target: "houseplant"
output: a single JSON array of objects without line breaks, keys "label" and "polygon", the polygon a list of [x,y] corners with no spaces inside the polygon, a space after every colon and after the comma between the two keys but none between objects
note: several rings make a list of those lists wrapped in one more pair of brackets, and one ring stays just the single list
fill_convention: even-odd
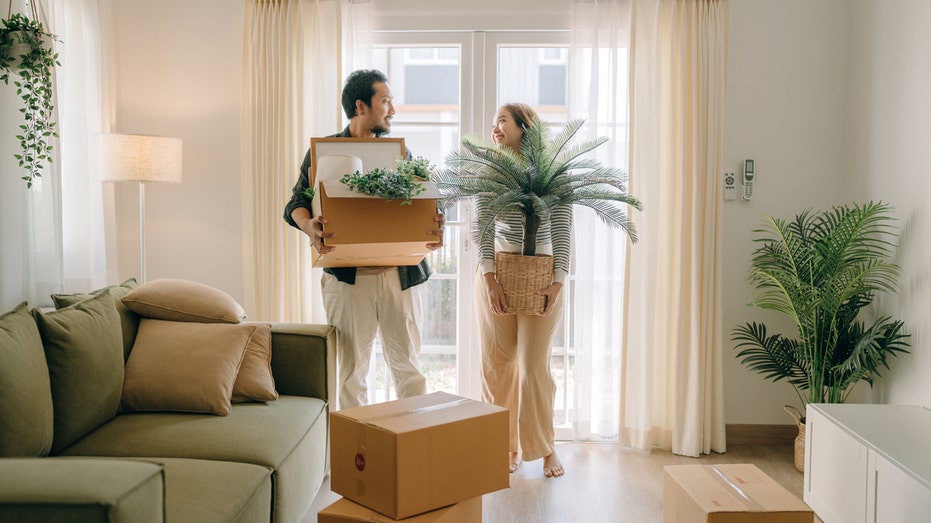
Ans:
[{"label": "houseplant", "polygon": [[[352,173],[347,173],[340,177],[339,181],[352,191],[383,198],[387,201],[400,200],[402,205],[411,205],[413,197],[427,190],[421,183],[430,179],[433,166],[426,158],[417,157],[412,159],[398,159],[396,169],[389,169],[377,168],[364,173],[358,170]],[[302,192],[309,200],[313,200],[314,190],[309,187]]]},{"label": "houseplant", "polygon": [[21,152],[13,155],[26,173],[22,178],[30,189],[42,172],[45,162],[52,162],[50,139],[58,137],[54,115],[52,79],[55,65],[60,65],[54,47],[55,35],[49,33],[39,21],[33,4],[31,18],[16,12],[0,22],[0,80],[9,85],[11,73],[14,77],[13,83],[22,101],[21,111],[24,123],[19,126],[21,133],[16,136],[20,143]]},{"label": "houseplant", "polygon": [[[573,141],[585,120],[573,120],[551,138],[548,127],[536,118],[526,130],[519,153],[507,147],[500,147],[477,136],[468,136],[463,139],[461,150],[452,152],[447,158],[447,168],[438,172],[434,180],[447,202],[474,197],[482,203],[474,225],[473,234],[477,242],[495,235],[495,221],[516,208],[523,214],[522,252],[516,262],[535,264],[537,237],[541,224],[550,217],[551,210],[561,205],[574,204],[589,207],[607,224],[625,229],[632,242],[637,239],[635,226],[629,221],[626,206],[642,209],[640,201],[627,193],[626,174],[624,170],[604,166],[592,159],[582,158],[586,154],[608,141],[603,137],[573,145]],[[515,312],[511,307],[511,297],[520,292],[501,281],[509,307],[507,312]],[[553,258],[544,257],[551,278]],[[542,298],[535,309],[542,310]]]},{"label": "houseplant", "polygon": [[[846,401],[854,385],[863,380],[872,385],[882,368],[888,368],[888,358],[908,351],[908,334],[903,333],[903,322],[882,315],[868,324],[859,314],[879,293],[897,290],[898,266],[888,261],[894,247],[893,240],[897,236],[889,204],[870,202],[834,207],[829,211],[815,213],[807,209],[789,222],[769,216],[765,217],[765,227],[757,230],[759,247],[753,253],[749,278],[758,293],[750,305],[784,314],[794,322],[797,332],[795,336],[769,332],[764,323],[749,322],[734,329],[733,336],[741,363],[772,381],[786,380],[794,388],[802,403],[838,403]],[[803,430],[804,418],[799,418],[799,429]]]}]

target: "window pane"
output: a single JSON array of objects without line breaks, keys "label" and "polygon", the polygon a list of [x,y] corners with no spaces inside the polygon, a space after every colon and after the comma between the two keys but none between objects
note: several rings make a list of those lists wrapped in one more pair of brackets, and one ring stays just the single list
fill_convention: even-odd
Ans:
[{"label": "window pane", "polygon": [[533,107],[544,121],[551,123],[565,123],[567,119],[567,58],[566,47],[499,47],[498,52],[498,105],[506,103],[525,103]]}]

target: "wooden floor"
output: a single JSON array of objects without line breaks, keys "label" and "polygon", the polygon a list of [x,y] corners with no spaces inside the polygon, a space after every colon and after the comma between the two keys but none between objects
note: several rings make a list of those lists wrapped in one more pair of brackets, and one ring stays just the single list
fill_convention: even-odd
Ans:
[{"label": "wooden floor", "polygon": [[[795,495],[802,497],[803,475],[793,467],[793,445],[729,445],[726,453],[693,458],[679,456],[663,451],[646,452],[633,450],[607,443],[558,443],[557,450],[567,472],[560,478],[544,478],[542,472],[542,460],[523,463],[518,471],[511,475],[510,488],[483,496],[483,523],[559,523],[574,522],[649,523],[662,521],[663,467],[667,465],[690,464],[753,463]],[[330,491],[327,479],[303,523],[316,523],[318,512],[340,496]]]}]

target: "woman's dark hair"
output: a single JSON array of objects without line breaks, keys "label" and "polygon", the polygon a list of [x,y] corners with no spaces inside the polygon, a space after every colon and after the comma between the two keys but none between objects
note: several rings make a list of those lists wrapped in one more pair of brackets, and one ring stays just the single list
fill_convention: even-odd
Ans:
[{"label": "woman's dark hair", "polygon": [[501,108],[506,109],[511,115],[515,122],[523,132],[531,125],[533,124],[534,119],[538,119],[538,115],[532,107],[523,103],[506,103],[501,106]]},{"label": "woman's dark hair", "polygon": [[341,103],[347,118],[352,119],[355,115],[355,100],[362,100],[367,107],[371,107],[372,99],[376,92],[373,84],[381,82],[386,83],[388,80],[386,74],[374,69],[353,71],[347,78],[342,93]]}]

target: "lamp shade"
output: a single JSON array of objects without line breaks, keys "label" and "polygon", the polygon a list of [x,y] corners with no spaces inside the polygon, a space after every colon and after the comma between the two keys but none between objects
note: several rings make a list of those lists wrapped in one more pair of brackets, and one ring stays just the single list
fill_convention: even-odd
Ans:
[{"label": "lamp shade", "polygon": [[102,180],[116,182],[123,181],[180,183],[182,176],[182,140],[178,138],[148,135],[110,133],[102,135]]}]

